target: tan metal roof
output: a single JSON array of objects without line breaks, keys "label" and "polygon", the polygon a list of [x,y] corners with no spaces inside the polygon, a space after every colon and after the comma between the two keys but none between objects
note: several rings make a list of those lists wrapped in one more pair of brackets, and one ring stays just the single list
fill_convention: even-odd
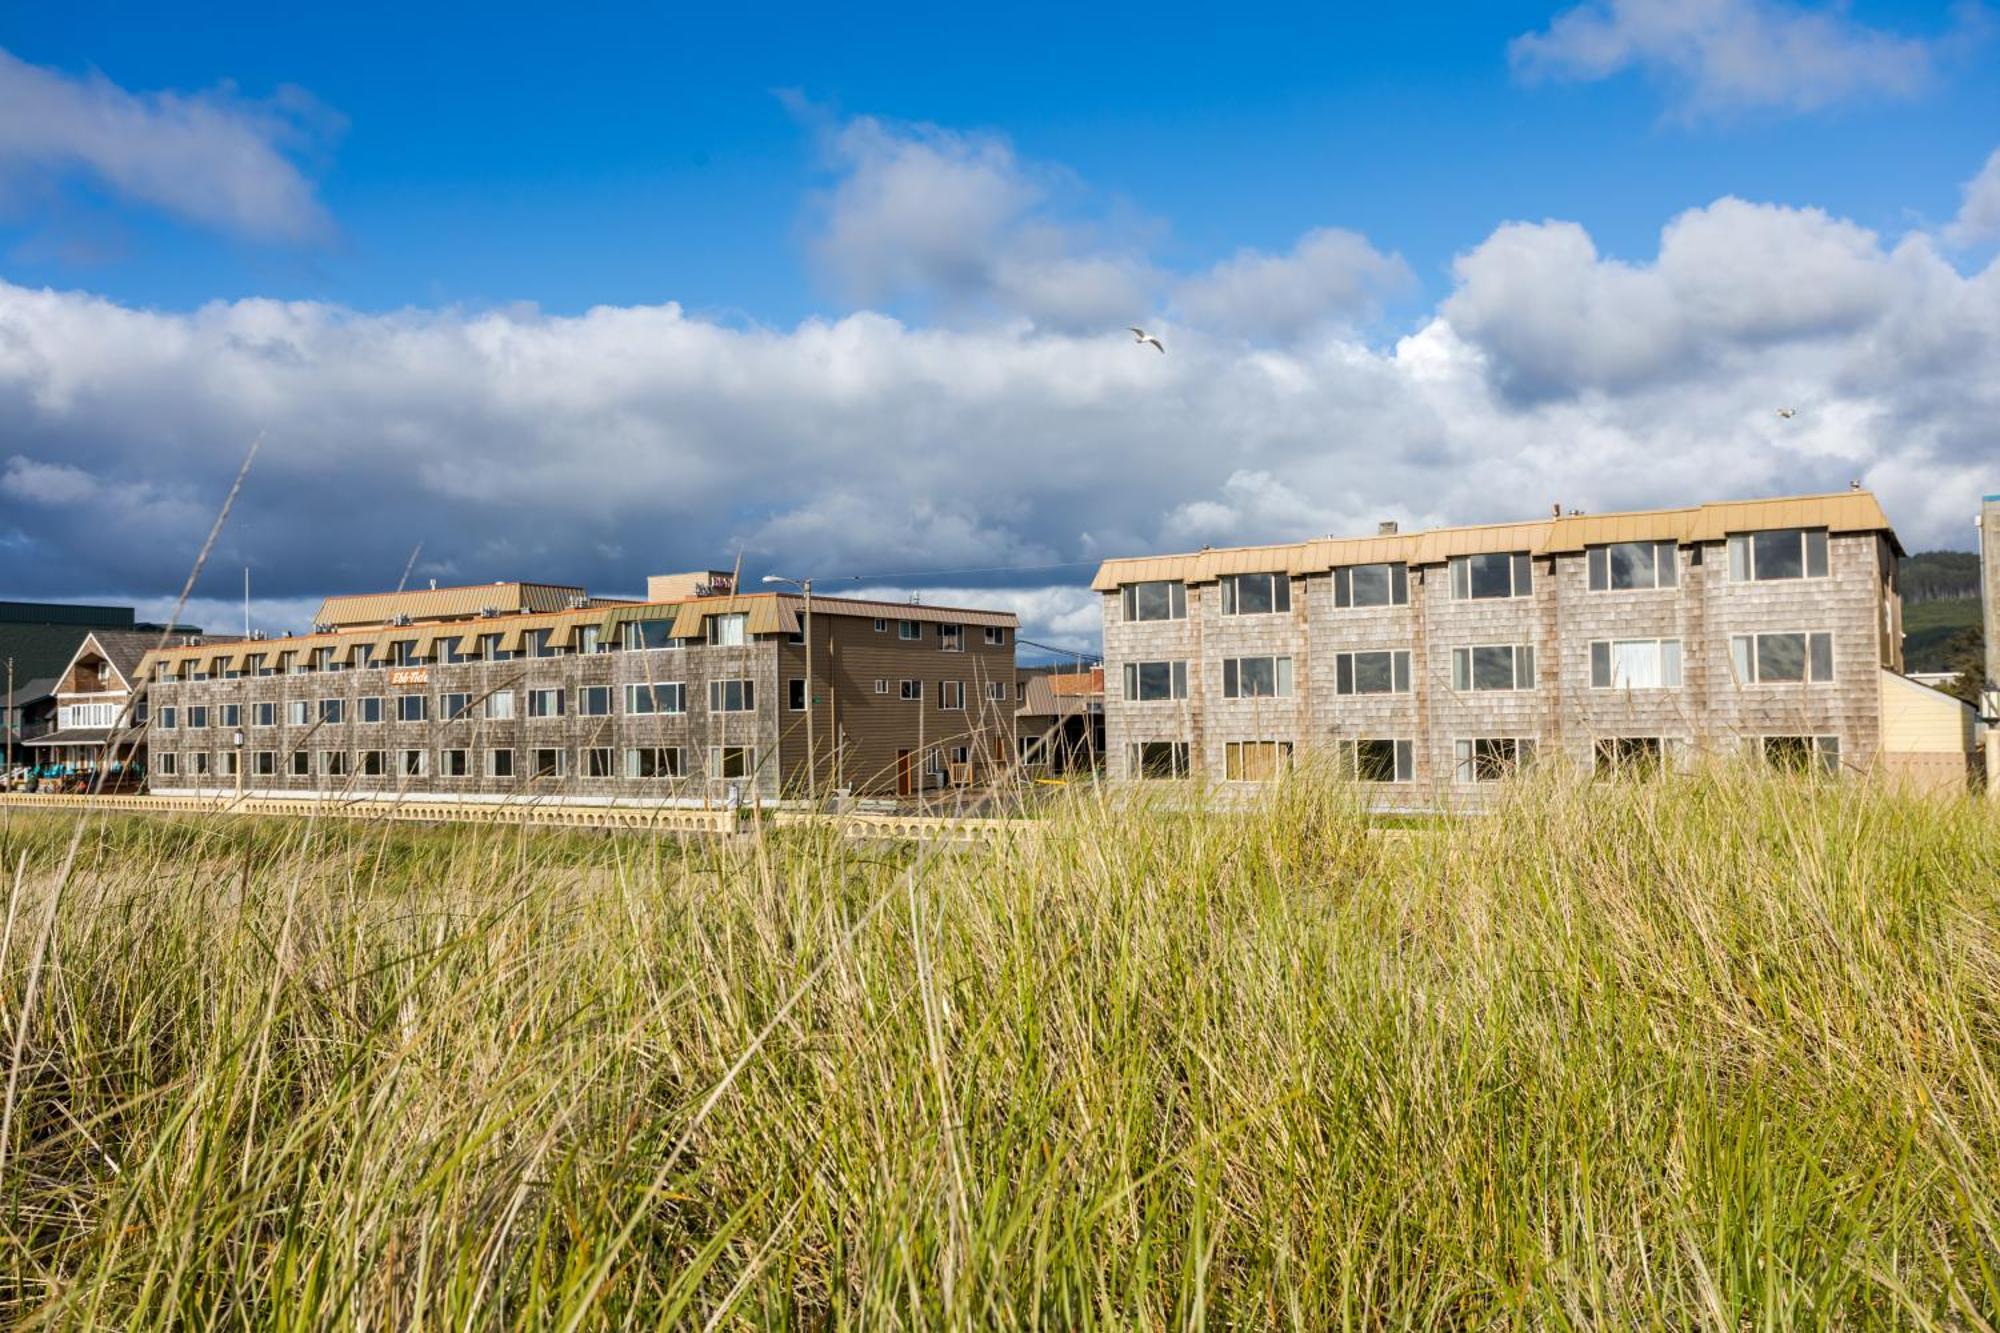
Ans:
[{"label": "tan metal roof", "polygon": [[1455,556],[1510,551],[1538,554],[1575,553],[1591,545],[1638,540],[1670,540],[1681,543],[1722,541],[1729,533],[1782,527],[1823,527],[1836,532],[1881,531],[1900,554],[1902,550],[1884,512],[1872,492],[1853,490],[1829,494],[1761,500],[1716,502],[1681,508],[1556,517],[1526,522],[1429,529],[1411,533],[1347,539],[1327,538],[1287,545],[1214,549],[1190,554],[1106,560],[1090,587],[1110,592],[1125,584],[1155,580],[1210,582],[1226,574],[1281,570],[1296,576],[1346,565],[1401,561],[1413,565],[1440,564]]},{"label": "tan metal roof", "polygon": [[549,613],[568,609],[573,599],[585,595],[581,587],[518,582],[504,582],[454,587],[331,596],[324,600],[314,623],[342,627],[382,623],[404,614],[417,621],[477,616],[490,607],[504,614]]}]

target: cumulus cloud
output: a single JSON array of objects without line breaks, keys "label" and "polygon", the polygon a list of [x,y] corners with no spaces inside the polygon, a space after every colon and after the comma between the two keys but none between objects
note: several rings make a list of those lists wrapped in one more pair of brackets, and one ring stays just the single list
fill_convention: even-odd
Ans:
[{"label": "cumulus cloud", "polygon": [[1382,296],[1411,286],[1415,279],[1401,256],[1381,253],[1360,234],[1334,227],[1310,230],[1289,254],[1275,255],[1246,248],[1207,272],[1180,283],[1174,294],[1175,309],[1192,324],[1256,338],[1284,340],[1295,338],[1323,325],[1353,321],[1371,313]]},{"label": "cumulus cloud", "polygon": [[1996,150],[1988,158],[1982,169],[1963,186],[1961,208],[1945,232],[1947,238],[1956,245],[1973,246],[2000,239],[2000,150]]},{"label": "cumulus cloud", "polygon": [[1943,39],[1927,40],[1868,26],[1849,17],[1842,7],[1813,8],[1780,0],[1588,0],[1558,14],[1546,29],[1517,37],[1508,49],[1515,71],[1527,80],[1600,80],[1636,68],[1668,84],[1681,114],[1699,118],[1736,110],[1811,111],[1857,97],[1907,98],[1923,90],[1933,79],[1940,51],[1968,39],[1970,25]]},{"label": "cumulus cloud", "polygon": [[133,93],[94,73],[80,78],[28,63],[0,48],[0,191],[83,174],[116,194],[196,223],[267,241],[302,242],[323,235],[331,226],[311,184],[291,156],[337,129],[338,119],[299,89],[285,88],[267,102],[247,101],[228,89],[189,94],[174,92]]}]

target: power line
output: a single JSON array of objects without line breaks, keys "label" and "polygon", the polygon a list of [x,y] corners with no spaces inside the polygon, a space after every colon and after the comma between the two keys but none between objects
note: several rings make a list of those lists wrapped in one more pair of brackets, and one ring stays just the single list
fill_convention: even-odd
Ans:
[{"label": "power line", "polygon": [[1103,659],[1101,654],[1092,654],[1026,639],[1016,634],[1016,644],[1076,659],[1080,662],[1095,664],[1101,663]]},{"label": "power line", "polygon": [[943,577],[980,574],[1038,571],[1094,566],[1102,564],[1103,560],[1092,559],[1077,561],[952,569],[907,571],[823,576],[819,582],[888,580]]}]

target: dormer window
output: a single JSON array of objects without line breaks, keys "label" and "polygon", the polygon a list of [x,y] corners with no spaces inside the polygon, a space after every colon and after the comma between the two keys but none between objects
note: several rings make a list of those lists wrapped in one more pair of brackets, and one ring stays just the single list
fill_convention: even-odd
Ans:
[{"label": "dormer window", "polygon": [[708,618],[708,643],[714,646],[741,646],[747,642],[747,614],[743,613],[712,615]]}]

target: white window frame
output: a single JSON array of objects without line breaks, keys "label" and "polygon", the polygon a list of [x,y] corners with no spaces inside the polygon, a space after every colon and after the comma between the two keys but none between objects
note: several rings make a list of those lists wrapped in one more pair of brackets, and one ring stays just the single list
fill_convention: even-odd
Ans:
[{"label": "white window frame", "polygon": [[[1589,686],[1594,690],[1630,691],[1680,689],[1684,683],[1684,646],[1679,638],[1638,638],[1611,640],[1591,640],[1588,645]],[[1654,653],[1658,684],[1633,684],[1628,671],[1626,680],[1620,681],[1621,649],[1639,649],[1650,645]]]},{"label": "white window frame", "polygon": [[710,614],[707,619],[707,641],[710,646],[725,647],[746,646],[751,639],[747,628],[748,614],[744,612]]},{"label": "white window frame", "polygon": [[919,679],[906,679],[899,680],[898,694],[901,701],[921,703],[924,695],[923,682]]},{"label": "white window frame", "polygon": [[[577,716],[596,717],[612,716],[616,701],[614,688],[609,685],[588,685],[577,687]],[[601,708],[592,709],[589,705],[593,698],[601,699]]]},{"label": "white window frame", "polygon": [[[1260,571],[1248,573],[1225,575],[1220,580],[1220,614],[1226,617],[1290,614],[1291,606],[1290,586],[1291,576],[1285,571]],[[1266,610],[1245,611],[1241,609],[1244,588],[1258,580],[1268,580],[1270,608]]]},{"label": "white window frame", "polygon": [[[529,776],[531,780],[562,779],[569,776],[568,751],[566,746],[535,745],[527,747],[529,754]],[[544,772],[538,756],[552,754],[555,759],[552,771]]]},{"label": "white window frame", "polygon": [[[624,748],[623,774],[626,779],[652,781],[677,781],[687,777],[683,746],[637,746]],[[644,766],[640,756],[648,753],[654,754],[656,768],[660,767],[659,756],[670,755],[674,756],[661,770],[649,774],[638,771]]]},{"label": "white window frame", "polygon": [[[1669,541],[1628,541],[1586,547],[1587,587],[1590,592],[1630,592],[1674,589],[1678,587],[1678,543]],[[1614,551],[1626,548],[1649,551],[1652,564],[1651,581],[1622,587],[1614,586],[1615,565],[1612,556]]]},{"label": "white window frame", "polygon": [[[1534,581],[1531,554],[1526,552],[1487,552],[1450,557],[1449,568],[1452,601],[1500,601],[1533,597]],[[1509,590],[1505,595],[1488,593],[1475,595],[1472,580],[1473,561],[1487,561],[1502,557],[1508,562]]]},{"label": "white window frame", "polygon": [[[1371,649],[1339,652],[1334,655],[1336,696],[1374,697],[1410,694],[1413,690],[1411,649]],[[1388,690],[1360,689],[1359,658],[1388,656],[1390,671],[1390,686]]]},{"label": "white window frame", "polygon": [[[1122,621],[1126,623],[1144,623],[1183,620],[1187,618],[1186,584],[1179,580],[1147,580],[1124,585],[1120,588]],[[1144,614],[1149,608],[1141,606],[1142,589],[1164,588],[1166,614]]]},{"label": "white window frame", "polygon": [[[1407,562],[1381,562],[1337,567],[1332,571],[1335,609],[1366,610],[1405,606],[1409,604]],[[1354,599],[1354,575],[1360,571],[1378,570],[1383,570],[1388,581],[1388,600],[1359,602]]]},{"label": "white window frame", "polygon": [[[1189,681],[1188,662],[1183,659],[1165,659],[1161,660],[1125,662],[1123,668],[1124,702],[1136,704],[1169,703],[1188,698]],[[1164,695],[1154,694],[1142,697],[1141,688],[1146,678],[1146,669],[1167,667],[1168,693]]]},{"label": "white window frame", "polygon": [[939,695],[938,710],[943,711],[965,711],[966,703],[964,681],[939,681]]},{"label": "white window frame", "polygon": [[900,619],[898,623],[898,641],[920,641],[922,637],[922,621],[908,619]]},{"label": "white window frame", "polygon": [[1005,647],[1007,642],[1007,628],[1003,626],[985,626],[983,630],[984,643],[988,646],[995,647]]},{"label": "white window frame", "polygon": [[[528,698],[528,717],[532,720],[558,720],[565,716],[567,701],[567,691],[561,687],[533,687],[526,691]],[[548,706],[552,699],[553,705],[552,711]]]},{"label": "white window frame", "polygon": [[517,715],[514,691],[510,690],[496,690],[486,695],[482,705],[482,715],[486,720],[503,721],[514,720]]},{"label": "white window frame", "polygon": [[940,651],[959,653],[965,652],[964,629],[962,624],[950,622],[938,622],[938,634]]},{"label": "white window frame", "polygon": [[[686,710],[686,683],[682,681],[660,682],[626,682],[623,689],[625,713],[629,716],[656,716],[684,714]],[[651,704],[648,708],[637,707],[642,700]],[[663,700],[671,700],[672,707],[662,707]]]},{"label": "white window frame", "polygon": [[[1840,737],[1835,734],[1817,734],[1773,733],[1750,738],[1755,757],[1764,767],[1781,771],[1833,775],[1840,771]],[[1773,759],[1772,749],[1775,742],[1803,742],[1807,761],[1800,769],[1788,769]]]},{"label": "white window frame", "polygon": [[[1788,629],[1757,631],[1729,636],[1731,671],[1737,683],[1744,686],[1794,686],[1832,684],[1838,677],[1834,638],[1832,631]],[[1764,640],[1779,637],[1800,637],[1803,641],[1803,676],[1798,679],[1766,679],[1763,664]],[[1823,672],[1817,647],[1822,642],[1826,648]]]},{"label": "white window frame", "polygon": [[[1190,743],[1182,740],[1147,740],[1128,743],[1128,777],[1137,780],[1185,780],[1192,776]],[[1148,771],[1145,759],[1146,750],[1155,747],[1165,747],[1167,751],[1165,771]]]},{"label": "white window frame", "polygon": [[[752,745],[720,745],[710,747],[710,777],[716,780],[745,781],[753,779],[757,770],[757,747]],[[725,755],[732,751],[740,752],[742,761],[740,773],[725,773]]]},{"label": "white window frame", "polygon": [[[1730,582],[1786,582],[1830,577],[1830,534],[1826,528],[1773,528],[1730,533],[1727,538]],[[1799,574],[1760,575],[1757,569],[1757,538],[1787,535],[1795,535],[1799,541]]]},{"label": "white window frame", "polygon": [[[1533,644],[1485,644],[1454,647],[1452,651],[1452,684],[1455,692],[1472,693],[1489,693],[1529,691],[1535,689],[1535,653]],[[1506,685],[1479,685],[1477,673],[1479,653],[1506,652],[1510,683]]]},{"label": "white window frame", "polygon": [[[1454,781],[1462,785],[1475,785],[1508,779],[1534,764],[1537,742],[1533,737],[1504,736],[1459,738],[1454,741]],[[1512,753],[1504,756],[1492,755],[1482,757],[1479,752],[1480,746],[1499,747],[1512,747]]]},{"label": "white window frame", "polygon": [[[756,709],[754,678],[733,677],[709,680],[708,698],[709,712],[715,714],[755,713]],[[736,699],[734,705],[730,702],[732,693]]]},{"label": "white window frame", "polygon": [[[1415,752],[1413,739],[1397,737],[1352,737],[1339,740],[1336,751],[1342,772],[1349,780],[1384,785],[1408,784],[1415,781]],[[1390,745],[1391,775],[1388,779],[1363,775],[1359,758],[1361,745],[1385,745]]]},{"label": "white window frame", "polygon": [[[1224,748],[1224,781],[1238,783],[1259,783],[1281,780],[1292,772],[1296,757],[1296,746],[1292,740],[1259,738],[1225,742]],[[1271,771],[1266,775],[1248,776],[1247,753],[1252,750],[1263,751],[1266,747],[1270,748]]]},{"label": "white window frame", "polygon": [[[1223,697],[1229,699],[1290,698],[1294,687],[1293,659],[1290,655],[1272,655],[1224,658],[1222,662]],[[1249,693],[1244,690],[1245,664],[1269,662],[1273,688],[1268,692]]]},{"label": "white window frame", "polygon": [[[485,776],[490,779],[501,780],[512,780],[518,772],[518,767],[514,761],[515,752],[513,747],[491,747],[484,752],[483,771]],[[502,755],[508,772],[500,772]]]}]

